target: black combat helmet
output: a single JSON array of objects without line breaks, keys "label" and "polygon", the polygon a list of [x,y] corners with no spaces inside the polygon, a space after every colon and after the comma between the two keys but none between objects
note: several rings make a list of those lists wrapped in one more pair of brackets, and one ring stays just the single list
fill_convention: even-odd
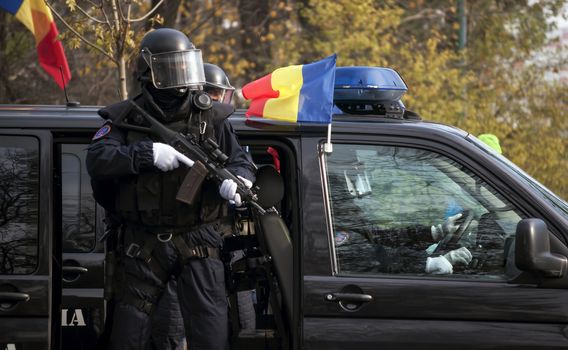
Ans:
[{"label": "black combat helmet", "polygon": [[205,63],[204,68],[206,81],[204,89],[213,99],[218,101],[218,102],[230,104],[232,99],[235,88],[230,84],[229,79],[225,72],[219,66],[209,63]]},{"label": "black combat helmet", "polygon": [[201,51],[197,49],[185,34],[177,30],[169,28],[160,28],[147,33],[141,41],[137,68],[139,79],[143,81],[151,80],[154,86],[158,89],[180,88],[187,87],[191,89],[200,89],[205,82],[205,77],[202,58]]}]

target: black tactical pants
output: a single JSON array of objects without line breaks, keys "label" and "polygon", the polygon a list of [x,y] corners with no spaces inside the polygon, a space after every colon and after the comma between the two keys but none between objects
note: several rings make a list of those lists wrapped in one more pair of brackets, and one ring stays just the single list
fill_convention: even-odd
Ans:
[{"label": "black tactical pants", "polygon": [[185,330],[177,293],[177,279],[173,279],[168,282],[162,296],[158,302],[152,313],[151,320],[151,341],[153,350],[184,350]]},{"label": "black tactical pants", "polygon": [[[228,337],[228,307],[225,293],[224,268],[221,259],[212,258],[197,258],[188,260],[179,273],[177,280],[177,292],[189,350],[225,350],[229,348]],[[118,350],[135,349],[151,349],[151,315],[130,302],[133,295],[156,306],[164,293],[154,294],[152,287],[165,288],[164,284],[151,269],[148,263],[142,259],[125,256],[124,260],[125,280],[122,284],[128,297],[118,301],[115,310],[109,348]],[[164,270],[175,272],[178,257],[178,253],[172,241],[158,242],[153,249],[152,256]],[[198,246],[221,247],[221,237],[212,227],[207,226],[183,236],[189,246]],[[140,242],[139,235],[149,234],[127,228],[124,239],[126,251],[131,243]]]}]

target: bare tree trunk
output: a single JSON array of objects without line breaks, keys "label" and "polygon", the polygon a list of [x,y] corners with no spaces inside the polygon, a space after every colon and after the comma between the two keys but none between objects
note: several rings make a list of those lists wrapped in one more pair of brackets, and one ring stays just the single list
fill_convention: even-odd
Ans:
[{"label": "bare tree trunk", "polygon": [[123,55],[119,59],[119,82],[121,98],[123,99],[127,99],[128,97],[128,92],[126,78],[126,61]]},{"label": "bare tree trunk", "polygon": [[121,33],[123,29],[121,25],[121,21],[118,7],[117,0],[111,0],[113,14],[115,35],[113,39],[117,41],[116,46],[117,47],[116,54],[116,58],[118,63],[119,73],[119,84],[120,94],[122,99],[128,99],[128,93],[126,75],[126,61],[124,55],[124,46],[120,39],[127,33]]}]

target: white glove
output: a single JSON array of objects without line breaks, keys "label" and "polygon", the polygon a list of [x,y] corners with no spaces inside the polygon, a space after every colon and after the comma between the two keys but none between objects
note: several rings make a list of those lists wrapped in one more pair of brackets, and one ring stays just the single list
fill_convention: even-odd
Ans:
[{"label": "white glove", "polygon": [[153,162],[156,167],[165,172],[178,168],[180,162],[187,165],[189,167],[193,167],[194,161],[189,158],[178,151],[171,146],[167,144],[161,143],[153,143]]},{"label": "white glove", "polygon": [[452,234],[456,232],[460,225],[456,225],[457,220],[463,216],[462,212],[457,214],[449,217],[445,220],[443,224],[438,224],[438,226],[431,226],[431,234],[434,241],[436,242],[442,239],[448,234]]},{"label": "white glove", "polygon": [[425,272],[432,274],[449,274],[453,273],[453,267],[451,263],[443,256],[437,257],[428,257],[426,263]]},{"label": "white glove", "polygon": [[428,256],[425,271],[426,273],[437,274],[449,274],[453,273],[453,265],[460,263],[466,265],[470,263],[472,259],[472,255],[466,247],[462,247],[451,251],[441,256],[432,258]]},{"label": "white glove", "polygon": [[[235,204],[237,207],[242,205],[240,194],[236,192],[237,188],[237,183],[230,179],[225,179],[220,187],[220,193],[221,197]],[[236,176],[244,183],[247,188],[251,188],[253,183],[249,180],[240,176]]]},{"label": "white glove", "polygon": [[461,248],[453,250],[443,255],[452,265],[454,265],[458,263],[466,265],[470,263],[472,259],[472,255],[470,251],[465,247],[461,247]]}]

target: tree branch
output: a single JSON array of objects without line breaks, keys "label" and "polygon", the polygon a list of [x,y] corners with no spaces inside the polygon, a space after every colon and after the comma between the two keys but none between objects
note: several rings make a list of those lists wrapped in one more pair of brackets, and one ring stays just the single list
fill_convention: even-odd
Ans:
[{"label": "tree branch", "polygon": [[[267,23],[270,18],[270,10],[272,9],[268,9],[267,14],[260,24],[256,27],[264,27]],[[273,9],[277,8],[278,4],[279,3],[275,3],[277,2],[273,3],[272,8]]]},{"label": "tree branch", "polygon": [[101,23],[102,24],[106,23],[105,21],[101,20],[98,19],[90,15],[82,8],[80,6],[76,4],[76,8],[78,8],[80,12],[81,12],[88,18],[93,21],[97,23]]},{"label": "tree branch", "polygon": [[[104,5],[102,1],[100,6],[101,12],[102,12],[106,22],[105,22],[109,28],[109,30],[111,33],[111,35],[114,31],[112,25],[106,12],[104,9]],[[118,31],[118,28],[117,29]]]},{"label": "tree branch", "polygon": [[165,0],[160,0],[160,2],[146,14],[140,18],[134,19],[129,20],[130,23],[136,22],[140,22],[146,19],[154,13],[164,1]]},{"label": "tree branch", "polygon": [[[124,21],[128,20],[124,17],[124,13],[123,13],[121,4],[120,2],[118,3],[117,4],[118,13],[119,13],[122,20]],[[129,3],[127,6],[129,7],[130,5],[130,0]]]},{"label": "tree branch", "polygon": [[89,0],[84,0],[93,6],[96,7],[100,8],[102,7],[102,3],[99,5],[95,4],[93,1]]},{"label": "tree branch", "polygon": [[[119,10],[121,13],[121,15],[126,23],[125,27],[124,28],[124,32],[122,35],[122,41],[120,47],[120,52],[121,58],[124,54],[125,50],[125,44],[129,29],[131,24],[129,20],[131,13],[131,4],[130,2],[127,6],[127,15],[125,19],[122,13],[123,12]],[[120,4],[118,4],[119,8],[120,10]]]},{"label": "tree branch", "polygon": [[417,13],[413,15],[411,15],[401,19],[401,23],[405,23],[405,22],[423,19],[441,18],[445,18],[445,12],[440,9],[436,9],[429,8],[425,9],[424,9]]},{"label": "tree branch", "polygon": [[59,20],[74,34],[80,39],[88,45],[102,53],[104,55],[108,57],[113,62],[117,65],[117,61],[108,53],[101,47],[93,43],[86,38],[74,29],[71,25],[67,23],[57,11],[46,1],[45,2],[46,4]]}]

